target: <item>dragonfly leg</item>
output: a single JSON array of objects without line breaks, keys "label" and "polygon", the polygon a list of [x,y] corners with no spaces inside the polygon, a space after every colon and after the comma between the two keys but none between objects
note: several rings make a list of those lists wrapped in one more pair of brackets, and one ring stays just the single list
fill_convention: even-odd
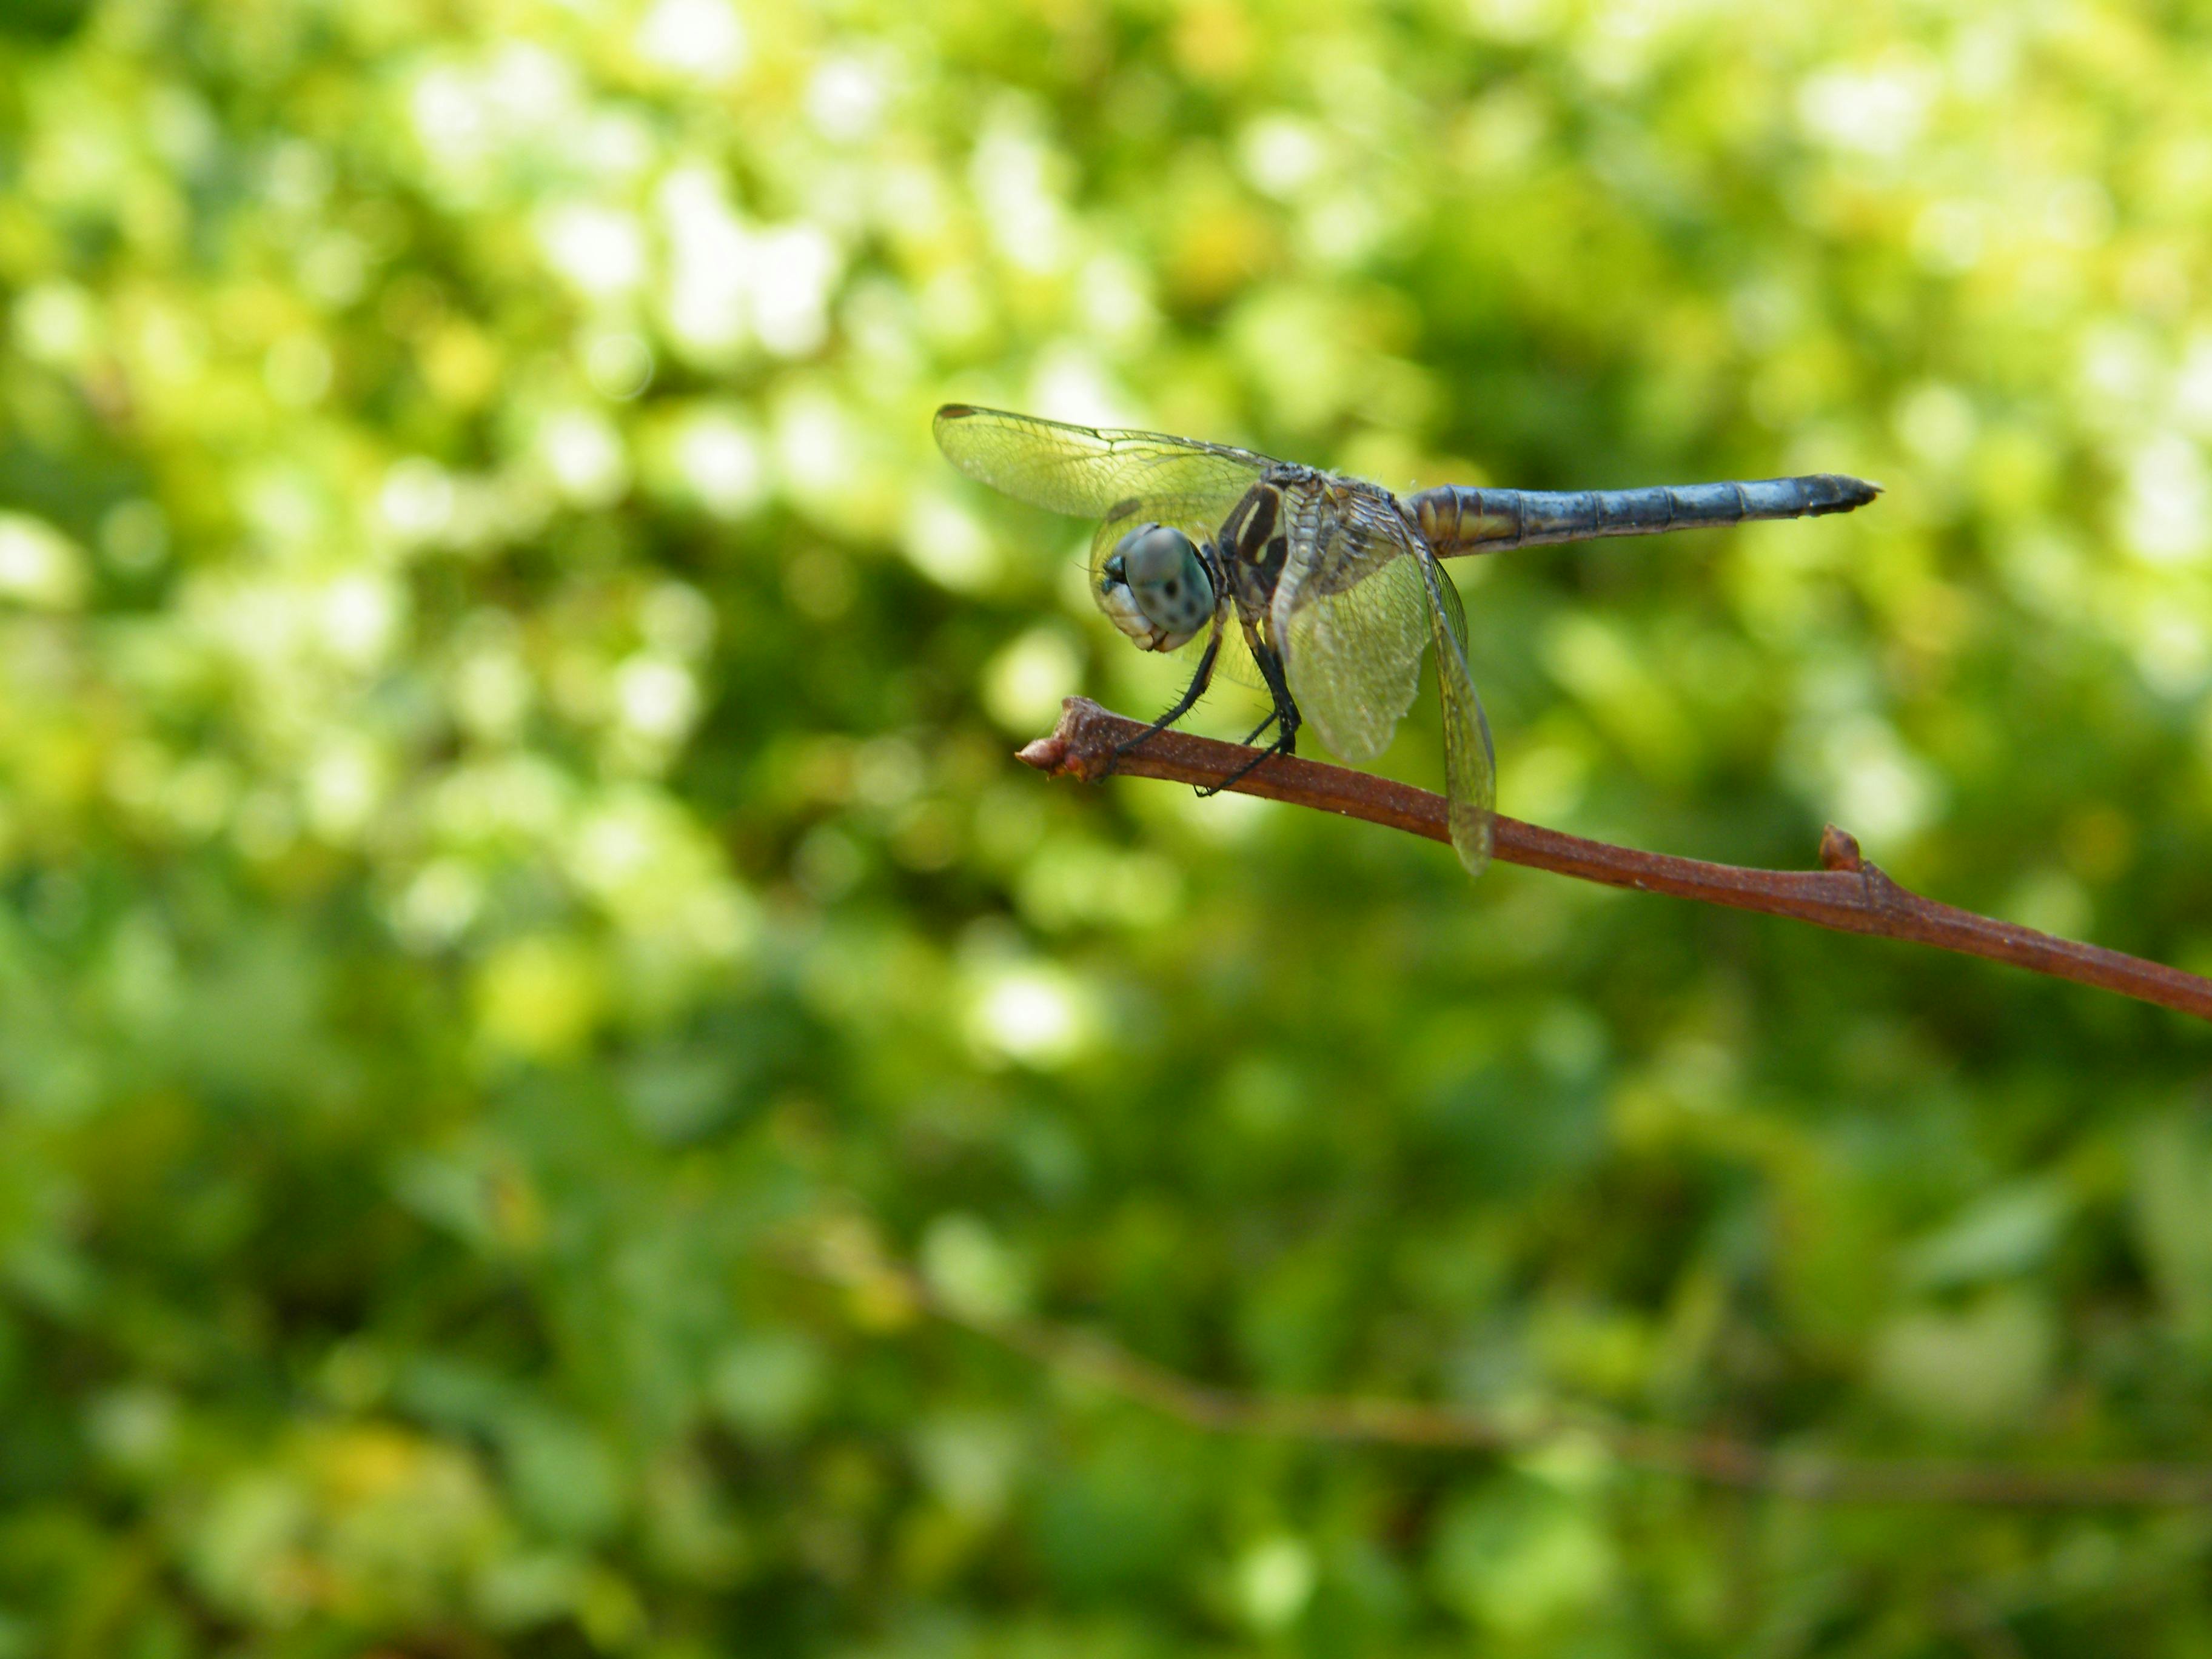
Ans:
[{"label": "dragonfly leg", "polygon": [[1257,753],[1219,783],[1196,790],[1200,798],[1214,795],[1238,782],[1273,754],[1295,754],[1296,737],[1303,720],[1290,693],[1278,653],[1255,638],[1251,640],[1254,658],[1274,700],[1275,709],[1246,740],[1248,744],[1270,724],[1279,723],[1279,736],[1268,748]]},{"label": "dragonfly leg", "polygon": [[1241,741],[1243,744],[1248,746],[1255,743],[1262,732],[1279,720],[1279,711],[1273,711]]},{"label": "dragonfly leg", "polygon": [[1212,635],[1199,661],[1192,680],[1176,704],[1142,732],[1115,746],[1102,775],[1111,775],[1120,756],[1133,749],[1174,724],[1191,709],[1207,688],[1221,643],[1221,627],[1218,619]]},{"label": "dragonfly leg", "polygon": [[[1273,649],[1261,647],[1257,640],[1253,641],[1255,659],[1274,702],[1273,719],[1279,723],[1279,736],[1273,750],[1294,755],[1297,735],[1304,721],[1288,686],[1280,655]],[[1265,721],[1258,730],[1265,730]]]}]

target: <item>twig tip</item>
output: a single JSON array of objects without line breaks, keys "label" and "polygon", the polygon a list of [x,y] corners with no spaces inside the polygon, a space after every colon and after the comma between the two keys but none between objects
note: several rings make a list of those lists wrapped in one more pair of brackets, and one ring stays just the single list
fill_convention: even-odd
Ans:
[{"label": "twig tip", "polygon": [[1099,729],[1102,722],[1109,724],[1118,720],[1086,697],[1071,696],[1063,701],[1060,719],[1053,732],[1018,750],[1018,759],[1054,777],[1073,777],[1093,782],[1113,769],[1114,744]]},{"label": "twig tip", "polygon": [[1057,732],[1033,740],[1017,751],[1016,757],[1024,763],[1050,775],[1057,775],[1065,766],[1067,757],[1067,745],[1065,738]]}]

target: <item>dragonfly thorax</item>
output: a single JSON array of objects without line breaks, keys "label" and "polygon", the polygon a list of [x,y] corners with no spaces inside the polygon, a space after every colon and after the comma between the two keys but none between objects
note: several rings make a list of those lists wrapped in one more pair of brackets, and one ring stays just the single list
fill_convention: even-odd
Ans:
[{"label": "dragonfly thorax", "polygon": [[1188,535],[1170,526],[1147,522],[1124,534],[1099,568],[1097,602],[1119,629],[1146,650],[1170,651],[1187,642],[1212,619],[1218,602],[1218,588],[1203,550]]}]

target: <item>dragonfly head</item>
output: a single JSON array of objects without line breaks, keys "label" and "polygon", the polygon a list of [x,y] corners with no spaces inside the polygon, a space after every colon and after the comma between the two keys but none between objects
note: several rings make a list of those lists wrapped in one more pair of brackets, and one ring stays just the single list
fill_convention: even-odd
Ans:
[{"label": "dragonfly head", "polygon": [[1155,523],[1145,523],[1124,534],[1099,568],[1097,598],[1101,608],[1117,628],[1143,648],[1158,651],[1174,650],[1194,636],[1213,617],[1218,601],[1214,581],[1197,545],[1183,532]]}]

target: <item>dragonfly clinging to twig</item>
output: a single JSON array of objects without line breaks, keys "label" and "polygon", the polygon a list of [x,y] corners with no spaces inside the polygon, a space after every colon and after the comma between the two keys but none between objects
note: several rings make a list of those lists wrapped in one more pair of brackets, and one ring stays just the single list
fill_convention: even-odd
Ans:
[{"label": "dragonfly clinging to twig", "polygon": [[948,404],[934,417],[938,444],[963,473],[1036,507],[1099,521],[1092,543],[1091,590],[1103,613],[1142,649],[1198,653],[1188,690],[1132,746],[1187,714],[1218,671],[1258,683],[1271,695],[1273,711],[1245,742],[1278,728],[1267,753],[1294,753],[1297,731],[1308,722],[1343,760],[1361,764],[1380,755],[1413,701],[1423,650],[1434,647],[1441,696],[1451,841],[1464,866],[1478,875],[1490,859],[1495,800],[1494,752],[1468,664],[1462,601],[1438,560],[1516,547],[1849,511],[1873,501],[1881,486],[1841,474],[1606,491],[1542,492],[1443,485],[1400,498],[1381,486],[1224,445],[1148,432],[1074,426],[1006,411]]}]

